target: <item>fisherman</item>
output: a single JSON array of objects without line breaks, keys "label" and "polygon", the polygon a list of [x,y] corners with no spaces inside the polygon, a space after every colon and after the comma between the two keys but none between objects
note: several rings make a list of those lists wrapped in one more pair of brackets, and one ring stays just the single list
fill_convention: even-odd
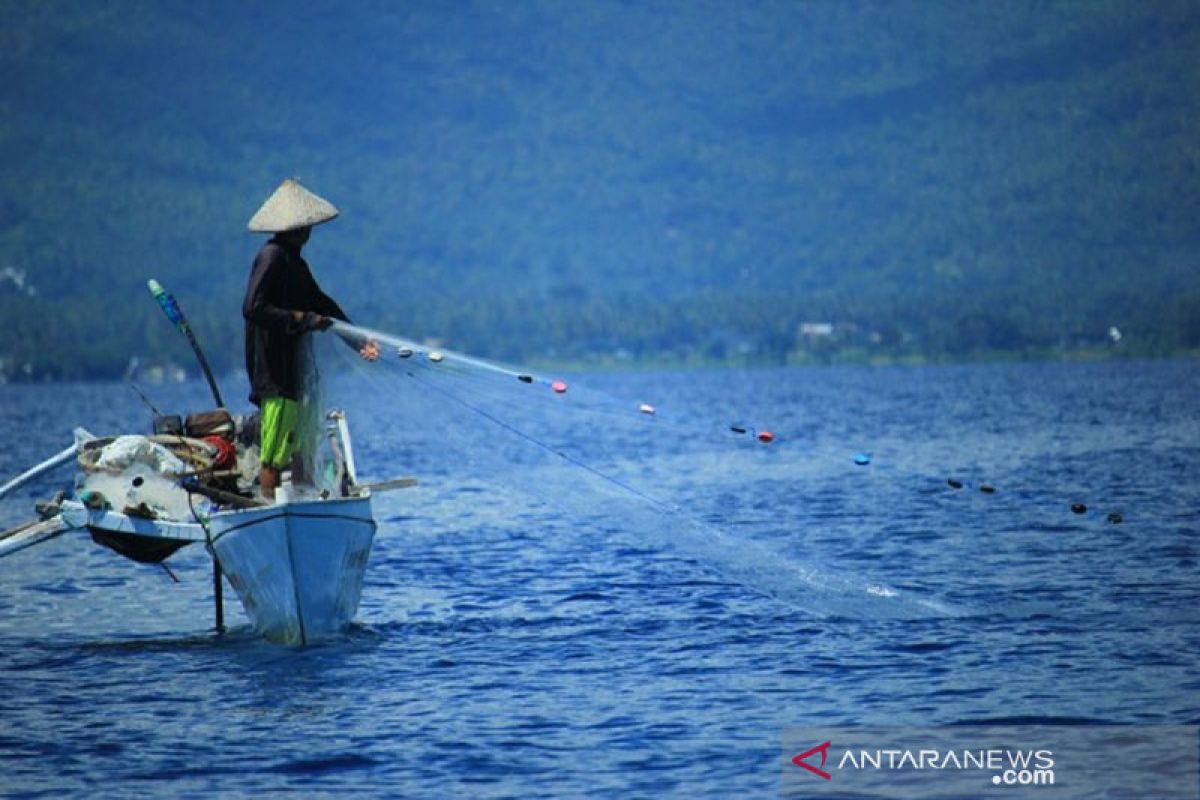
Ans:
[{"label": "fisherman", "polygon": [[[261,408],[260,488],[264,498],[273,502],[283,468],[291,462],[296,450],[296,430],[302,411],[304,380],[300,348],[305,333],[327,330],[335,319],[350,322],[341,307],[320,289],[300,251],[311,235],[312,227],[335,218],[339,211],[329,202],[306,189],[293,178],[283,182],[248,222],[249,231],[275,234],[259,251],[254,261],[243,305],[246,367],[251,387],[250,400]],[[371,362],[380,356],[377,342],[362,342],[358,353]]]}]

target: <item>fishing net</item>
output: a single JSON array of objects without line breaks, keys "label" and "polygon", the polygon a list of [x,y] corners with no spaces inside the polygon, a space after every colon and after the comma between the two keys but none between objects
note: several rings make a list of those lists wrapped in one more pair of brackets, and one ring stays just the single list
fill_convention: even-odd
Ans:
[{"label": "fishing net", "polygon": [[312,336],[303,336],[300,341],[297,354],[300,374],[302,378],[295,431],[296,448],[292,460],[292,493],[298,500],[310,495],[328,497],[341,495],[347,478],[345,459],[336,431],[336,410],[328,398],[325,388],[328,384],[323,375],[323,363],[329,359],[316,357],[320,342]]},{"label": "fishing net", "polygon": [[[784,485],[796,468],[772,432],[753,425],[753,420],[716,419],[700,410],[672,404],[670,387],[664,387],[669,400],[620,394],[623,382],[642,392],[647,383],[609,375],[610,388],[596,389],[594,380],[570,380],[491,362],[373,330],[337,323],[330,333],[313,337],[313,390],[323,392],[325,406],[343,409],[352,423],[361,465],[416,474],[425,488],[441,488],[470,507],[472,516],[487,511],[498,526],[527,524],[514,510],[531,501],[554,512],[562,527],[590,537],[596,547],[634,547],[673,551],[727,580],[819,615],[925,616],[945,611],[936,604],[783,552],[796,547],[785,527],[772,531],[760,502],[747,502],[738,487],[751,480]],[[367,341],[379,344],[379,359],[367,362],[357,352]],[[337,475],[331,461],[313,465],[313,475]]]}]

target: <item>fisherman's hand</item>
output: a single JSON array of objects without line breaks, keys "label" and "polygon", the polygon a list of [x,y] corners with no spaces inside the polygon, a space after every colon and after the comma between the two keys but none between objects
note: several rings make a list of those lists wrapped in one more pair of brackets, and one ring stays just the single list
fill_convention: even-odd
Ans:
[{"label": "fisherman's hand", "polygon": [[359,352],[362,358],[367,361],[374,361],[378,359],[380,354],[380,349],[378,343],[373,340],[369,340],[360,350]]},{"label": "fisherman's hand", "polygon": [[328,317],[311,312],[292,312],[294,315],[299,314],[298,319],[302,319],[306,330],[315,331],[323,331],[329,328],[334,322]]}]

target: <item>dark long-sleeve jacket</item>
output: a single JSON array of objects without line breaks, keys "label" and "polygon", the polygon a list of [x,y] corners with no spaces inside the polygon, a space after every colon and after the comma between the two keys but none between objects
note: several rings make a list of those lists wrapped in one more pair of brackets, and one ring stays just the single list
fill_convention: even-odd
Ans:
[{"label": "dark long-sleeve jacket", "polygon": [[[250,400],[259,405],[264,398],[278,396],[298,400],[302,381],[299,373],[298,352],[301,337],[314,327],[315,314],[350,321],[337,303],[320,289],[299,249],[272,237],[259,251],[253,264],[242,309],[245,322],[245,349],[246,367],[251,387]],[[290,311],[308,312],[302,320],[296,320]]]}]

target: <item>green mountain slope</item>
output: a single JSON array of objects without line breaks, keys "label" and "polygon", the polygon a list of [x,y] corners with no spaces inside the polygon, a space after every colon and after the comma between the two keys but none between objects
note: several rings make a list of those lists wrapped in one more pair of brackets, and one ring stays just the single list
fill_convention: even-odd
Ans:
[{"label": "green mountain slope", "polygon": [[[508,360],[628,352],[643,358],[748,355],[776,360],[856,346],[863,354],[949,356],[1099,346],[1114,325],[1130,352],[1159,353],[1200,346],[1198,149],[1200,10],[1191,2],[882,3],[536,2],[372,3],[313,9],[286,4],[4,3],[0,13],[0,315],[0,374],[73,377],[119,374],[129,358],[187,358],[142,286],[153,275],[176,292],[221,368],[235,369],[240,355],[239,300],[258,239],[244,231],[246,220],[282,177],[295,175],[340,206],[343,218],[317,230],[307,252],[320,281],[360,322]],[[837,322],[842,341],[812,345],[797,332],[807,320]]]}]

